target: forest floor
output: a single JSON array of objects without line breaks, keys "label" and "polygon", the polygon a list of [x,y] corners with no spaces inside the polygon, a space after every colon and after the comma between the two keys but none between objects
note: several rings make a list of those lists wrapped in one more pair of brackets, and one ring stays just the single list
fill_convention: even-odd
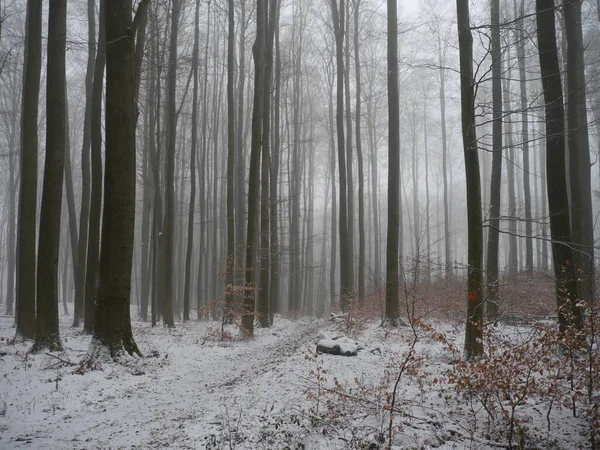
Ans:
[{"label": "forest floor", "polygon": [[[443,342],[420,330],[416,343],[410,326],[386,331],[374,320],[365,323],[309,319],[293,321],[278,316],[272,329],[257,329],[253,340],[242,340],[233,326],[223,333],[217,322],[190,322],[171,329],[133,322],[134,336],[145,358],[127,358],[117,363],[100,363],[81,372],[77,365],[86,355],[90,338],[70,327],[70,318],[61,318],[61,333],[66,352],[32,355],[27,353],[32,343],[11,343],[14,333],[12,317],[0,318],[0,448],[71,449],[171,448],[176,449],[224,448],[231,449],[309,448],[316,449],[385,449],[391,436],[393,448],[509,448],[510,422],[500,408],[458,389],[450,374],[457,363],[450,347],[462,348],[462,327],[438,323],[433,327],[444,334]],[[581,416],[576,419],[568,408],[530,396],[518,407],[510,443],[516,448],[586,448],[586,422]],[[356,340],[361,349],[355,358],[314,353],[319,335],[333,337],[342,333]],[[506,334],[528,333],[527,328],[504,327]],[[400,373],[395,404],[391,407],[393,387]],[[395,410],[390,435],[389,410]]]}]

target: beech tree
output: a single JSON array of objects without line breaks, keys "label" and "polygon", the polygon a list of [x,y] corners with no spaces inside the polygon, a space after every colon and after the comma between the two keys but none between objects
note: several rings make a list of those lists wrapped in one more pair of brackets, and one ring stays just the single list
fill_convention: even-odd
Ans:
[{"label": "beech tree", "polygon": [[36,226],[37,222],[38,118],[38,104],[41,68],[41,53],[42,3],[36,0],[28,0],[26,18],[26,38],[25,42],[21,121],[21,163],[20,186],[17,233],[17,240],[16,305],[16,336],[32,340],[35,334],[36,280]]},{"label": "beech tree", "polygon": [[473,41],[470,27],[469,0],[457,0],[457,21],[460,53],[461,103],[461,116],[467,192],[468,252],[467,299],[467,315],[465,337],[465,356],[470,359],[482,355],[483,351],[482,331],[483,319],[482,279],[483,239],[479,161],[476,128],[474,81],[472,64],[473,54]]},{"label": "beech tree", "polygon": [[562,88],[557,48],[554,0],[536,0],[537,35],[540,67],[544,96],[545,109],[547,190],[548,196],[552,250],[556,288],[559,328],[564,332],[572,322],[580,328],[583,318],[582,311],[577,302],[577,280],[571,244],[572,239],[569,218],[569,202],[567,194],[567,181],[564,167],[565,155],[565,120]]},{"label": "beech tree", "polygon": [[67,0],[55,0],[49,6],[48,30],[47,87],[46,93],[47,119],[45,162],[41,204],[38,252],[36,305],[37,313],[34,353],[46,349],[60,352],[63,348],[59,333],[58,308],[59,301],[58,280],[61,214],[66,136],[66,66],[65,62],[66,44]]},{"label": "beech tree", "polygon": [[134,38],[132,32],[132,0],[106,0],[106,17],[111,17],[106,22],[106,41],[112,44],[106,46],[106,73],[105,146],[106,158],[104,178],[104,203],[98,288],[92,340],[92,356],[102,355],[102,351],[107,351],[111,357],[117,357],[123,352],[141,355],[133,336],[129,313],[133,251],[135,212],[135,194],[136,180],[134,80],[132,76],[133,72]]},{"label": "beech tree", "polygon": [[388,126],[388,219],[387,241],[386,252],[386,319],[392,325],[397,325],[399,318],[399,247],[401,206],[400,195],[400,149],[399,116],[398,69],[398,46],[397,4],[396,0],[388,0],[387,37]]}]

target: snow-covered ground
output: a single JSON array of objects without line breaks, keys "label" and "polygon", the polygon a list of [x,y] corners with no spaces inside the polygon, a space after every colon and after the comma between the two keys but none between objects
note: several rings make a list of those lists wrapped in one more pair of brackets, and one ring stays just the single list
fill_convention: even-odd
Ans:
[{"label": "snow-covered ground", "polygon": [[[86,354],[90,338],[69,327],[70,318],[63,318],[61,330],[65,353],[29,355],[30,343],[8,343],[14,335],[13,318],[0,316],[0,361],[0,448],[73,449],[169,448],[180,449],[225,448],[229,449],[298,448],[329,449],[364,448],[385,448],[389,433],[389,405],[392,388],[412,341],[409,327],[389,332],[371,322],[360,332],[349,336],[363,346],[355,358],[315,353],[316,343],[322,337],[331,338],[344,329],[344,324],[306,319],[293,321],[277,317],[273,328],[256,330],[256,338],[242,341],[233,327],[227,339],[221,339],[220,324],[203,322],[180,324],[172,330],[134,321],[134,336],[145,358],[131,358],[119,363],[103,363],[101,367],[77,375],[77,365]],[[506,435],[482,418],[481,406],[455,393],[452,386],[438,383],[453,364],[452,357],[437,341],[421,337],[415,348],[423,362],[407,365],[397,390],[393,428],[393,448],[506,448]],[[520,438],[530,448],[585,449],[584,421],[555,406],[551,412],[552,426],[547,429],[545,408],[538,403],[523,410],[520,437],[515,437],[515,448]],[[461,346],[461,328],[440,324],[437,328]]]}]

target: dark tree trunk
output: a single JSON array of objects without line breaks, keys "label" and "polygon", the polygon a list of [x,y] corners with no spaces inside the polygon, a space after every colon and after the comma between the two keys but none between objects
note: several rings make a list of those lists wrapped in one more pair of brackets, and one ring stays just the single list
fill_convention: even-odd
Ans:
[{"label": "dark tree trunk", "polygon": [[21,166],[17,237],[16,307],[16,336],[31,340],[35,335],[36,282],[36,235],[37,213],[38,121],[38,106],[41,65],[41,49],[42,3],[37,0],[28,0],[27,5],[25,50],[23,84],[23,93],[21,119]]},{"label": "dark tree trunk", "polygon": [[59,307],[58,264],[60,247],[61,213],[63,190],[64,167],[66,136],[66,66],[65,62],[66,44],[67,0],[55,0],[49,5],[48,27],[47,86],[47,112],[46,147],[40,218],[40,227],[38,247],[37,282],[37,295],[36,299],[37,313],[35,340],[32,352],[36,353],[46,349],[53,351],[62,351],[63,348],[59,332]]},{"label": "dark tree trunk", "polygon": [[582,29],[581,0],[563,0],[563,7],[565,23],[565,31],[567,43],[567,109],[569,164],[569,177],[571,192],[571,229],[573,242],[580,248],[574,254],[576,269],[579,274],[579,298],[591,303],[594,299],[594,222],[591,194],[591,169],[589,147],[586,94],[586,86],[584,60],[584,43]]},{"label": "dark tree trunk", "polygon": [[163,323],[170,328],[174,327],[173,309],[175,294],[175,273],[174,269],[175,261],[175,192],[175,158],[177,125],[176,104],[177,48],[179,17],[181,8],[180,0],[173,0],[171,18],[171,34],[169,50],[167,81],[167,92],[166,99],[168,115],[165,164],[165,200],[164,231],[165,247],[164,262],[165,296],[163,300]]},{"label": "dark tree trunk", "polygon": [[[192,131],[191,151],[190,162],[190,175],[191,181],[189,207],[188,213],[187,242],[185,266],[183,317],[184,322],[190,319],[189,313],[190,307],[191,287],[191,272],[193,248],[194,230],[194,217],[196,197],[196,163],[198,139],[197,125],[198,105],[198,71],[199,49],[199,9],[200,1],[196,0],[195,9],[193,58],[192,62],[193,80]],[[229,166],[228,168],[228,224],[229,227]],[[231,284],[228,278],[227,285]],[[229,78],[228,80],[228,89],[229,87]],[[229,274],[229,267],[227,273]]]},{"label": "dark tree trunk", "polygon": [[460,56],[462,131],[465,162],[467,197],[468,242],[467,316],[465,342],[465,357],[470,358],[475,358],[483,354],[483,342],[482,338],[483,314],[482,277],[483,241],[479,161],[476,132],[474,83],[472,62],[473,54],[473,43],[470,25],[469,4],[468,0],[457,0],[457,20]]},{"label": "dark tree trunk", "polygon": [[581,308],[577,305],[577,282],[571,246],[571,233],[569,219],[569,207],[566,176],[564,168],[565,159],[564,120],[563,94],[559,66],[555,26],[554,0],[536,0],[537,30],[540,66],[544,96],[546,120],[546,160],[547,184],[551,235],[560,330],[565,332],[569,324],[573,323],[577,326],[581,326],[583,317]]},{"label": "dark tree trunk", "polygon": [[91,127],[92,96],[96,48],[95,0],[88,0],[87,6],[88,22],[88,57],[85,80],[86,94],[86,100],[84,117],[83,140],[81,154],[81,168],[82,172],[81,187],[81,204],[79,222],[79,235],[75,281],[75,293],[73,319],[73,326],[77,328],[83,318],[85,299],[85,279],[88,245],[88,230],[90,207],[90,161]]},{"label": "dark tree trunk", "polygon": [[105,122],[106,126],[105,202],[102,226],[102,235],[98,290],[91,355],[96,356],[108,351],[113,358],[124,352],[141,355],[134,340],[131,328],[129,307],[130,303],[131,279],[135,224],[136,158],[135,149],[135,84],[132,77],[134,45],[132,34],[131,0],[106,0],[106,17],[112,18],[106,22],[106,41],[112,43],[106,46],[106,103]]},{"label": "dark tree trunk", "polygon": [[244,307],[241,325],[243,331],[249,336],[253,336],[254,326],[256,291],[255,269],[254,265],[256,258],[258,246],[256,240],[256,234],[259,216],[260,161],[264,106],[265,82],[267,7],[266,0],[257,0],[256,4],[257,26],[256,40],[253,49],[255,68],[254,95],[252,119],[252,134],[248,192],[248,223],[247,230]]},{"label": "dark tree trunk", "polygon": [[388,37],[387,42],[387,62],[388,112],[388,218],[386,261],[386,318],[391,325],[396,325],[399,319],[399,251],[401,206],[400,189],[400,145],[399,122],[398,49],[397,0],[387,0],[388,9],[387,26]]},{"label": "dark tree trunk", "polygon": [[441,37],[438,31],[438,62],[439,66],[440,98],[441,129],[442,147],[442,172],[443,182],[444,214],[444,240],[445,272],[446,276],[451,275],[453,267],[452,262],[450,226],[449,203],[448,170],[448,148],[446,122],[446,103],[445,80],[445,49],[442,50]]},{"label": "dark tree trunk", "polygon": [[[523,179],[525,211],[525,223],[526,235],[525,246],[526,250],[525,265],[525,270],[530,273],[533,269],[533,236],[532,205],[530,181],[529,137],[529,121],[528,119],[529,111],[527,88],[526,60],[525,49],[525,24],[521,23],[516,32],[518,65],[519,69],[520,89],[521,129],[523,157]],[[517,2],[514,0],[515,17],[524,18],[525,14],[524,0],[521,1],[519,13],[517,10]]]},{"label": "dark tree trunk", "polygon": [[275,92],[273,108],[274,115],[273,130],[273,147],[271,152],[270,177],[271,181],[270,186],[270,234],[271,251],[270,288],[270,299],[269,320],[272,325],[274,313],[278,311],[280,288],[280,275],[278,225],[278,182],[280,154],[280,106],[281,84],[281,61],[279,37],[279,20],[280,16],[281,0],[277,0],[276,10],[274,20],[273,27],[275,46],[275,56],[276,60],[275,69]]},{"label": "dark tree trunk", "polygon": [[105,16],[106,0],[100,0],[98,46],[94,70],[94,76],[92,96],[91,117],[91,184],[87,258],[86,267],[85,286],[84,323],[84,333],[91,334],[94,326],[94,318],[97,289],[98,265],[100,250],[100,227],[102,207],[102,103],[104,80],[104,72],[106,59],[105,30]]},{"label": "dark tree trunk", "polygon": [[337,86],[336,95],[336,122],[338,146],[339,182],[339,214],[340,278],[340,303],[343,311],[347,310],[352,299],[353,281],[351,253],[350,246],[352,241],[349,235],[348,228],[347,170],[344,128],[344,68],[345,4],[345,0],[340,0],[339,9],[336,0],[330,0],[332,10],[336,47],[336,82]]},{"label": "dark tree trunk", "polygon": [[358,298],[359,302],[363,302],[365,297],[365,237],[364,214],[364,173],[361,134],[361,107],[362,95],[359,42],[359,26],[360,0],[354,0],[354,53],[355,61],[356,97],[356,108],[355,112],[356,118],[356,147],[358,166],[358,217],[359,239],[358,272]]},{"label": "dark tree trunk", "polygon": [[501,196],[503,151],[502,146],[502,79],[500,29],[500,0],[491,0],[491,28],[492,38],[491,42],[492,72],[492,102],[493,116],[492,133],[493,137],[492,148],[492,170],[490,184],[490,201],[488,242],[486,270],[487,278],[487,314],[491,320],[496,320],[499,312],[499,253]]},{"label": "dark tree trunk", "polygon": [[235,19],[234,0],[228,0],[228,42],[227,65],[227,141],[228,148],[227,155],[227,197],[226,202],[227,214],[227,247],[225,301],[225,319],[228,323],[233,321],[234,288],[235,246],[234,184],[235,173],[235,112],[234,83],[235,61]]}]

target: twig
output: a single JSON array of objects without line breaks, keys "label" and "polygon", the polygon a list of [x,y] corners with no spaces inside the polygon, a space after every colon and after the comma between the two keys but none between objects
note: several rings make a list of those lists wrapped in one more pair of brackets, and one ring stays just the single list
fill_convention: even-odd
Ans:
[{"label": "twig", "polygon": [[68,365],[71,366],[76,366],[76,364],[68,360],[63,359],[55,355],[49,354],[51,353],[46,353],[46,355],[56,359],[63,363]]}]

